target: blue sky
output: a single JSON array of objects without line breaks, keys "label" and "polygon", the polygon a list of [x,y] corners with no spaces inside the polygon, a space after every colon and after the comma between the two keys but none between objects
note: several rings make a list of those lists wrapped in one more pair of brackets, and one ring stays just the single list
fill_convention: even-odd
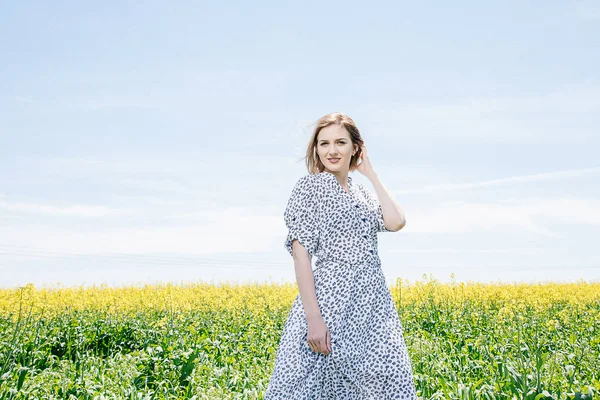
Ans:
[{"label": "blue sky", "polygon": [[[453,272],[457,281],[546,281],[599,280],[600,256],[597,251],[600,228],[600,4],[592,1],[528,2],[452,2],[286,3],[224,3],[106,2],[95,4],[76,2],[2,2],[0,11],[0,286],[144,283],[163,281],[295,281],[293,261],[283,246],[286,232],[282,214],[295,180],[307,172],[301,159],[314,122],[324,113],[344,111],[357,122],[378,175],[405,210],[408,225],[399,232],[378,234],[382,266],[390,283],[399,277],[413,281],[428,273],[445,282]],[[364,177],[354,172],[355,179],[373,189]]]}]

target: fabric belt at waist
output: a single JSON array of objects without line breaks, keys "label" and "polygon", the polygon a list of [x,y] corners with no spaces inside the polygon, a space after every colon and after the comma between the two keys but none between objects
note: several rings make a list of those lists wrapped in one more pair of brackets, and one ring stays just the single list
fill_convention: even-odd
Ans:
[{"label": "fabric belt at waist", "polygon": [[357,267],[364,264],[373,262],[380,265],[381,263],[380,259],[377,253],[372,254],[367,252],[366,255],[356,262],[351,262],[348,260],[329,256],[321,257],[322,258],[317,257],[317,261],[315,262],[315,266],[320,267],[329,262],[339,264],[345,264],[352,267]]}]

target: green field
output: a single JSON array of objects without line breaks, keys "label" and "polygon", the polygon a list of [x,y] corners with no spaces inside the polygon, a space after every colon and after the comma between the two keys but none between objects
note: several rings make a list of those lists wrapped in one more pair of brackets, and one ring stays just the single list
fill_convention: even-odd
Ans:
[{"label": "green field", "polygon": [[[295,285],[213,285],[199,283],[193,284],[147,286],[39,289],[32,286],[0,290],[0,399],[178,399],[262,399],[273,368],[277,346],[289,309],[298,292]],[[541,284],[533,285],[439,283],[425,276],[422,281],[411,283],[397,281],[391,289],[404,329],[405,339],[412,359],[418,393],[423,399],[600,399],[600,283]]]}]

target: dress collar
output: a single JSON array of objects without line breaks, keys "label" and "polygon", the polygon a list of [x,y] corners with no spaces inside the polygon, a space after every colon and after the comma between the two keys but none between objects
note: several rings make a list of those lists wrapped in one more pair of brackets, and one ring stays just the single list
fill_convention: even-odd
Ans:
[{"label": "dress collar", "polygon": [[[324,177],[336,190],[340,190],[344,193],[348,194],[342,186],[341,186],[336,177],[333,173],[325,171],[323,171],[318,173],[318,175],[320,175]],[[353,185],[352,178],[349,174],[348,176],[348,187],[351,194],[353,190]]]}]

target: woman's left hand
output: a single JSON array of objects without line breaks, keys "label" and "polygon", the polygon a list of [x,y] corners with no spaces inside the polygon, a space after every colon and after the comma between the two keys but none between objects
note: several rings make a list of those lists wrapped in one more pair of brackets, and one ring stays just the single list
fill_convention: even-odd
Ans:
[{"label": "woman's left hand", "polygon": [[361,151],[360,162],[357,166],[356,170],[362,174],[367,177],[370,177],[373,173],[374,175],[374,170],[367,152],[367,147],[363,144],[361,147]]}]

